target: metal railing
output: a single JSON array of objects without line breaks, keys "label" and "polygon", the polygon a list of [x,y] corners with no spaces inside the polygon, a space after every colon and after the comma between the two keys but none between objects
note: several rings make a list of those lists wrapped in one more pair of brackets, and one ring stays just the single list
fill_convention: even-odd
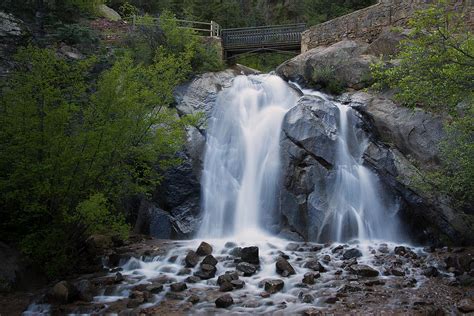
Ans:
[{"label": "metal railing", "polygon": [[[176,21],[178,28],[186,29],[194,31],[198,35],[203,36],[207,36],[216,37],[220,36],[221,29],[219,24],[213,21],[209,22],[204,22],[188,20],[178,19],[173,19]],[[133,27],[140,26],[154,26],[159,25],[161,18],[151,17],[136,16],[134,15],[129,19]]]},{"label": "metal railing", "polygon": [[307,28],[303,22],[299,24],[285,25],[279,25],[256,27],[242,28],[222,29],[221,34],[224,48],[227,49],[242,48],[261,47],[270,45],[271,46],[283,46],[300,45],[301,39],[301,33]]}]

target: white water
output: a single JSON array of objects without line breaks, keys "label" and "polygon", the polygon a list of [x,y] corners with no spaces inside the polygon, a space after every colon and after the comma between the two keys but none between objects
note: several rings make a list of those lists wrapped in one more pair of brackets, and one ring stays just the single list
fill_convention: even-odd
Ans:
[{"label": "white water", "polygon": [[280,164],[279,144],[281,124],[285,113],[294,106],[298,98],[295,92],[279,77],[271,75],[239,76],[235,78],[232,87],[219,94],[207,133],[207,140],[202,183],[203,195],[202,206],[205,213],[199,236],[203,238],[212,238],[241,235],[248,237],[262,235],[262,214],[270,212],[275,208],[275,193],[278,183]]}]

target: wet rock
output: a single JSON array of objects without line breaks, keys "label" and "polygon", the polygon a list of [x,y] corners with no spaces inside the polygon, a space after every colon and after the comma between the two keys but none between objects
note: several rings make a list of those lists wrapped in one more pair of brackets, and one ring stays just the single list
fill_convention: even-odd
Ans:
[{"label": "wet rock", "polygon": [[390,252],[390,251],[387,244],[380,244],[379,248],[378,249],[379,252],[386,254]]},{"label": "wet rock", "polygon": [[246,262],[242,262],[237,265],[236,269],[244,273],[244,276],[250,276],[256,273],[257,269],[255,265]]},{"label": "wet rock", "polygon": [[417,282],[418,281],[414,278],[412,278],[408,280],[403,283],[402,286],[406,288],[407,287],[412,288],[416,286]]},{"label": "wet rock", "polygon": [[328,264],[331,260],[331,257],[328,255],[323,256],[323,259],[322,259],[324,263]]},{"label": "wet rock", "polygon": [[458,302],[457,305],[458,310],[463,313],[470,313],[474,312],[474,300],[471,298],[467,298]]},{"label": "wet rock", "polygon": [[405,272],[402,269],[397,267],[394,267],[390,269],[390,274],[396,276],[405,276]]},{"label": "wet rock", "polygon": [[224,246],[224,247],[229,249],[230,248],[234,248],[238,245],[234,242],[226,242]]},{"label": "wet rock", "polygon": [[134,299],[129,299],[129,301],[127,303],[127,307],[130,308],[136,308],[142,304],[144,303],[143,300],[143,298],[136,298]]},{"label": "wet rock", "polygon": [[222,282],[219,289],[222,292],[228,292],[233,290],[234,289],[233,285],[229,282],[225,281],[226,282]]},{"label": "wet rock", "polygon": [[225,282],[230,282],[238,279],[238,274],[235,272],[227,272],[224,274],[219,276],[217,280],[217,284],[220,285]]},{"label": "wet rock", "polygon": [[241,260],[245,262],[258,265],[260,263],[259,258],[259,251],[258,247],[254,246],[250,246],[252,247],[246,247],[241,249]]},{"label": "wet rock", "polygon": [[246,308],[256,308],[260,306],[260,303],[259,302],[255,300],[253,300],[249,301],[243,302],[242,306]]},{"label": "wet rock", "polygon": [[422,272],[423,275],[427,277],[437,277],[439,274],[439,272],[437,268],[433,266],[432,266],[425,268]]},{"label": "wet rock", "polygon": [[74,285],[78,292],[78,299],[82,301],[89,302],[93,300],[95,289],[93,285],[89,280],[85,279],[81,280],[75,284]]},{"label": "wet rock", "polygon": [[194,273],[194,275],[204,280],[210,279],[214,277],[217,270],[216,267],[208,264],[202,264],[201,266],[201,270],[197,272]]},{"label": "wet rock", "polygon": [[371,280],[364,282],[364,285],[369,286],[381,285],[385,285],[385,281],[378,279],[374,280]]},{"label": "wet rock", "polygon": [[190,276],[186,278],[185,281],[187,283],[197,283],[201,281],[201,278],[197,276]]},{"label": "wet rock", "polygon": [[282,290],[284,286],[284,281],[279,279],[276,279],[272,280],[266,280],[264,284],[264,288],[267,293],[273,294]]},{"label": "wet rock", "polygon": [[178,276],[187,275],[188,275],[193,271],[189,268],[182,268],[184,269],[180,269],[177,274]]},{"label": "wet rock", "polygon": [[394,253],[398,255],[403,256],[406,254],[407,250],[404,246],[398,246],[394,248]]},{"label": "wet rock", "polygon": [[178,282],[170,285],[170,287],[171,291],[176,292],[181,292],[187,289],[187,287],[186,283],[182,282]]},{"label": "wet rock", "polygon": [[208,264],[214,266],[216,266],[218,262],[216,258],[214,256],[210,255],[207,256],[202,260],[201,264]]},{"label": "wet rock", "polygon": [[234,303],[232,296],[228,294],[221,296],[216,299],[215,304],[217,308],[226,308],[230,306]]},{"label": "wet rock", "polygon": [[241,255],[242,248],[240,247],[236,247],[232,249],[229,253],[231,255],[236,257],[240,257]]},{"label": "wet rock", "polygon": [[355,274],[359,276],[368,277],[375,277],[379,275],[379,272],[371,267],[366,265],[360,264],[356,264],[358,265],[353,265],[350,267],[350,271]]},{"label": "wet rock", "polygon": [[237,289],[241,289],[245,286],[245,282],[241,280],[232,280],[231,283],[233,287]]},{"label": "wet rock", "polygon": [[285,258],[281,257],[279,257],[275,265],[276,265],[276,272],[282,276],[285,277],[296,274],[295,270],[294,269],[291,265]]},{"label": "wet rock", "polygon": [[167,292],[165,295],[165,296],[167,299],[176,300],[185,300],[186,296],[182,293],[174,292]]},{"label": "wet rock", "polygon": [[70,303],[76,300],[79,296],[79,292],[74,285],[66,281],[61,281],[57,283],[56,283],[52,289],[51,292],[51,296],[53,300],[63,304]]},{"label": "wet rock", "polygon": [[198,264],[199,260],[199,258],[195,251],[190,250],[187,254],[185,258],[185,265],[190,268],[194,267]]},{"label": "wet rock", "polygon": [[326,299],[325,300],[324,302],[328,304],[335,304],[338,300],[339,302],[339,298],[334,296],[332,297],[330,297]]},{"label": "wet rock", "polygon": [[362,252],[359,249],[353,248],[350,249],[344,252],[343,257],[346,261],[347,260],[354,258],[358,258],[362,256]]},{"label": "wet rock", "polygon": [[343,245],[339,245],[335,247],[334,247],[331,252],[334,254],[340,252],[344,249],[344,246]]},{"label": "wet rock", "polygon": [[157,294],[164,290],[162,289],[164,288],[162,284],[153,284],[146,287],[146,290],[153,294]]},{"label": "wet rock", "polygon": [[265,291],[264,291],[259,294],[262,298],[266,298],[270,297],[271,294]]},{"label": "wet rock", "polygon": [[199,303],[200,299],[199,296],[198,296],[194,294],[190,296],[187,301],[192,303],[194,305],[198,303]]},{"label": "wet rock", "polygon": [[115,275],[114,279],[114,283],[120,283],[124,281],[124,279],[123,275],[119,272],[118,271]]},{"label": "wet rock", "polygon": [[205,242],[201,242],[201,243],[196,251],[196,254],[199,256],[204,256],[211,255],[213,250],[212,246],[209,244]]},{"label": "wet rock", "polygon": [[322,311],[315,308],[312,308],[308,309],[303,312],[303,316],[319,316],[323,315]]},{"label": "wet rock", "polygon": [[312,303],[314,301],[314,297],[310,294],[304,294],[302,298],[302,302],[305,303]]},{"label": "wet rock", "polygon": [[326,270],[322,264],[316,260],[310,260],[304,264],[304,268],[312,269],[312,270],[320,272],[325,272]]},{"label": "wet rock", "polygon": [[320,273],[318,272],[315,273],[311,272],[307,272],[309,273],[305,273],[302,282],[305,284],[311,285],[315,283],[315,279],[319,278],[320,277]]}]

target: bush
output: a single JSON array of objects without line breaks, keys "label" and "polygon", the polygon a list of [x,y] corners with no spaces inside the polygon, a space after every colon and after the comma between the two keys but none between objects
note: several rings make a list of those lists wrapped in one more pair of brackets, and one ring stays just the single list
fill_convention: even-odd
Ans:
[{"label": "bush", "polygon": [[129,227],[125,224],[121,200],[136,194],[146,195],[151,193],[160,180],[160,172],[178,162],[174,155],[181,148],[185,139],[185,126],[194,122],[194,118],[180,118],[169,106],[173,101],[173,89],[188,74],[189,60],[160,52],[150,66],[135,65],[128,55],[123,56],[108,70],[102,73],[96,85],[90,85],[87,80],[95,59],[69,63],[57,57],[53,50],[30,47],[20,50],[16,58],[19,67],[9,80],[3,92],[0,107],[0,239],[19,242],[23,250],[51,276],[68,272],[80,255],[78,250],[89,233],[105,233],[126,235]]},{"label": "bush", "polygon": [[78,24],[62,24],[57,27],[55,36],[57,41],[61,41],[69,45],[82,44],[96,45],[99,41],[99,36],[89,27]]}]

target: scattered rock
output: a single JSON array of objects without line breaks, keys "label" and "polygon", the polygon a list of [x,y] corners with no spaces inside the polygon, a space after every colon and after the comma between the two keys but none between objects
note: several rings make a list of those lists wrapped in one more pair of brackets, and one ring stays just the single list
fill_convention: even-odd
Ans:
[{"label": "scattered rock", "polygon": [[198,303],[199,303],[200,299],[199,296],[198,296],[194,294],[192,295],[188,298],[188,302],[190,302],[194,305]]},{"label": "scattered rock", "polygon": [[197,272],[194,273],[194,275],[204,280],[210,279],[214,277],[217,270],[216,267],[208,264],[202,264],[201,266],[201,270]]},{"label": "scattered rock", "polygon": [[190,276],[185,279],[185,282],[188,283],[197,283],[201,281],[201,278],[197,276],[193,275],[195,276]]},{"label": "scattered rock", "polygon": [[249,276],[254,275],[257,270],[256,266],[252,264],[246,262],[242,262],[237,265],[236,269],[244,273],[244,276]]},{"label": "scattered rock", "polygon": [[219,276],[217,280],[217,284],[220,285],[225,282],[231,282],[238,279],[238,274],[235,272],[227,272],[224,274]]},{"label": "scattered rock", "polygon": [[214,266],[216,266],[218,262],[216,258],[215,257],[211,255],[207,255],[202,261],[201,264],[208,264]]},{"label": "scattered rock", "polygon": [[124,281],[124,279],[123,275],[119,272],[118,271],[115,275],[114,279],[114,283],[120,283]]},{"label": "scattered rock", "polygon": [[174,283],[170,285],[170,287],[171,291],[176,292],[181,292],[187,289],[187,287],[186,283],[182,282],[177,282],[179,283]]},{"label": "scattered rock", "polygon": [[234,288],[232,284],[232,283],[225,281],[220,284],[220,289],[218,289],[222,292],[225,292],[232,291]]},{"label": "scattered rock", "polygon": [[463,313],[470,313],[474,312],[474,300],[471,298],[467,298],[458,302],[457,305],[458,310]]},{"label": "scattered rock", "polygon": [[272,280],[266,280],[264,284],[264,288],[267,293],[272,294],[273,294],[282,290],[284,286],[284,281],[283,281],[279,279],[276,279]]},{"label": "scattered rock", "polygon": [[362,253],[359,249],[353,248],[350,249],[344,252],[343,257],[345,260],[349,260],[349,259],[362,257]]},{"label": "scattered rock", "polygon": [[70,283],[66,281],[61,281],[57,283],[56,283],[52,289],[51,294],[52,298],[56,301],[63,304],[70,303],[77,299],[79,295],[79,291],[75,288],[75,286]]},{"label": "scattered rock", "polygon": [[190,250],[186,256],[185,259],[185,263],[186,267],[190,267],[188,268],[194,267],[198,264],[199,258],[197,254],[192,250]]},{"label": "scattered rock", "polygon": [[422,272],[423,275],[427,277],[437,277],[439,274],[439,272],[437,268],[433,266],[432,266],[425,268]]},{"label": "scattered rock", "polygon": [[360,264],[356,264],[358,265],[352,265],[350,268],[351,272],[358,275],[358,276],[369,277],[375,277],[379,275],[379,272],[371,267],[366,265]]},{"label": "scattered rock", "polygon": [[240,257],[241,255],[242,248],[240,247],[235,247],[228,253],[231,255],[236,257]]},{"label": "scattered rock", "polygon": [[146,290],[153,294],[155,294],[160,293],[163,289],[164,288],[162,284],[154,284],[146,287]]},{"label": "scattered rock", "polygon": [[392,267],[394,268],[391,268],[390,273],[395,276],[405,276],[405,272],[400,268],[396,267]]},{"label": "scattered rock", "polygon": [[241,260],[248,263],[259,265],[260,261],[259,260],[259,251],[258,247],[254,246],[250,246],[252,247],[246,247],[241,249]]},{"label": "scattered rock", "polygon": [[235,280],[232,280],[231,283],[232,284],[234,288],[238,289],[242,289],[245,285],[245,282],[241,280],[237,280],[239,279]]},{"label": "scattered rock", "polygon": [[320,273],[318,272],[315,273],[311,272],[307,272],[309,273],[305,273],[303,278],[302,282],[306,284],[311,285],[315,283],[315,279],[319,278],[320,277]]},{"label": "scattered rock", "polygon": [[209,244],[205,242],[201,242],[201,243],[196,251],[196,254],[199,256],[204,256],[211,255],[213,250],[212,246]]},{"label": "scattered rock", "polygon": [[307,303],[312,303],[314,301],[314,297],[310,294],[304,294],[302,298],[302,302]]},{"label": "scattered rock", "polygon": [[312,270],[320,272],[325,272],[326,270],[323,265],[316,260],[311,260],[307,262],[306,262],[304,266],[304,268],[312,269]]},{"label": "scattered rock", "polygon": [[303,316],[319,316],[323,315],[321,311],[315,308],[312,308],[308,309],[303,312]]},{"label": "scattered rock", "polygon": [[215,304],[217,308],[226,308],[230,306],[234,303],[232,296],[228,294],[221,296],[220,297],[216,299]]},{"label": "scattered rock", "polygon": [[332,297],[330,297],[326,299],[325,300],[324,302],[328,304],[335,304],[338,300],[339,302],[339,298],[334,296]]},{"label": "scattered rock", "polygon": [[238,245],[234,242],[226,242],[224,246],[226,248],[234,248]]},{"label": "scattered rock", "polygon": [[276,272],[282,276],[285,277],[296,274],[295,270],[294,269],[291,265],[285,258],[281,257],[279,257],[275,265],[276,265]]}]

